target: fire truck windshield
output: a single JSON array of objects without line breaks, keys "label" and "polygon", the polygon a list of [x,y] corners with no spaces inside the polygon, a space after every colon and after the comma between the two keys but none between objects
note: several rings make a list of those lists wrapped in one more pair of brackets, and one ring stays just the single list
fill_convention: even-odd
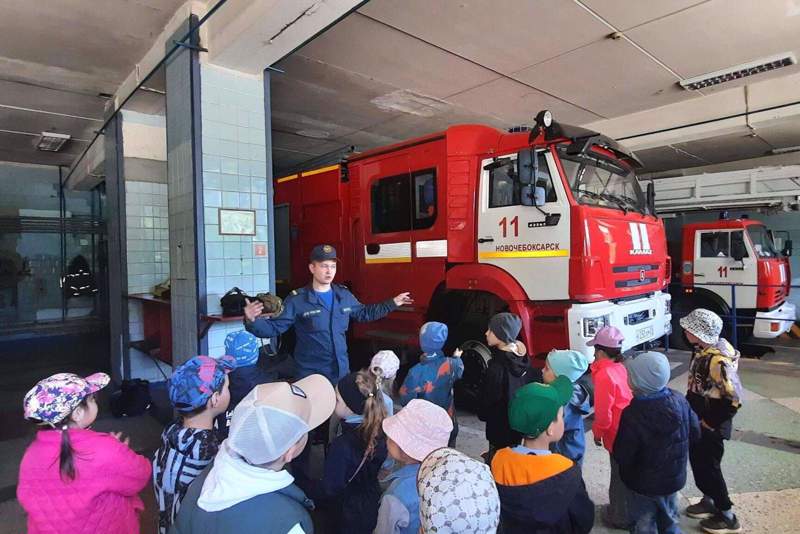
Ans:
[{"label": "fire truck windshield", "polygon": [[756,252],[759,257],[766,257],[770,258],[780,256],[774,245],[772,238],[764,225],[752,225],[747,228],[748,233]]},{"label": "fire truck windshield", "polygon": [[567,178],[574,196],[578,203],[620,209],[626,212],[632,210],[644,214],[648,213],[647,203],[637,178],[634,172],[611,159],[592,153],[569,155],[562,149],[559,153]]}]

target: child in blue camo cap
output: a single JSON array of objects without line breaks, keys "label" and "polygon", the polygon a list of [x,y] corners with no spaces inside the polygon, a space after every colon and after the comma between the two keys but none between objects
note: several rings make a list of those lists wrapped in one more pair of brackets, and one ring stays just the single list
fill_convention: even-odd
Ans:
[{"label": "child in blue camo cap", "polygon": [[175,369],[169,385],[169,397],[179,416],[175,421],[166,427],[161,436],[162,444],[155,453],[153,465],[153,480],[157,503],[159,507],[159,534],[165,534],[177,516],[181,502],[190,484],[215,457],[221,441],[214,427],[215,418],[225,413],[230,401],[230,391],[228,374],[236,368],[236,359],[231,356],[223,356],[217,359],[207,356],[196,356]]},{"label": "child in blue camo cap", "polygon": [[234,409],[245,396],[257,385],[279,381],[277,373],[266,369],[258,364],[261,344],[258,338],[246,330],[241,330],[227,334],[225,341],[225,353],[236,360],[236,368],[229,374],[230,386],[230,401],[227,411],[217,417],[216,424],[220,440],[227,438],[232,414]]}]

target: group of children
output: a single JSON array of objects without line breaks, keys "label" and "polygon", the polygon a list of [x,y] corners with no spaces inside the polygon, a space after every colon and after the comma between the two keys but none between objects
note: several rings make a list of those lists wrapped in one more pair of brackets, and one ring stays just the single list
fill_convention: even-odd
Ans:
[{"label": "group of children", "polygon": [[[677,493],[685,485],[687,460],[704,499],[685,510],[707,533],[720,534],[741,532],[719,465],[742,394],[737,372],[738,353],[720,336],[723,321],[710,311],[698,309],[680,321],[694,347],[686,398],[667,387],[671,369],[663,353],[645,352],[623,359],[621,333],[613,327],[600,328],[592,341],[594,357],[572,350],[551,350],[541,371],[532,366],[519,336],[522,320],[511,312],[492,316],[485,338],[492,353],[480,398],[479,417],[485,421],[489,450],[481,463],[454,450],[457,428],[452,389],[465,370],[460,351],[446,357],[447,325],[427,322],[420,330],[421,360],[411,368],[398,393],[404,407],[396,412],[390,394],[400,361],[390,350],[377,353],[368,368],[347,375],[334,385],[319,374],[294,382],[278,382],[258,370],[258,341],[245,331],[228,336],[225,357],[196,356],[176,369],[169,385],[170,400],[180,416],[165,429],[153,462],[133,452],[121,436],[89,430],[98,413],[94,395],[110,381],[106,374],[81,377],[63,372],[41,381],[24,398],[24,416],[44,425],[22,460],[17,497],[28,514],[29,532],[138,532],[139,493],[152,480],[159,509],[160,534],[251,532],[300,534],[314,532],[309,511],[316,506],[330,532],[387,534],[446,533],[540,532],[587,533],[595,523],[594,506],[586,491],[581,470],[585,452],[584,418],[594,406],[593,439],[609,452],[611,475],[606,523],[637,533],[680,533]],[[337,428],[326,452],[322,478],[301,491],[286,467],[305,450],[310,431],[328,421]]]}]

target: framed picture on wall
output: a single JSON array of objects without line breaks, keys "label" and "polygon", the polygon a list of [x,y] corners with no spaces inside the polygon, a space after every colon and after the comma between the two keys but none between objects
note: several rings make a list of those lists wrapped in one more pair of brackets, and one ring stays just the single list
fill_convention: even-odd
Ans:
[{"label": "framed picture on wall", "polygon": [[252,236],[256,235],[256,210],[228,209],[221,208],[218,210],[219,216],[219,235],[248,235]]}]

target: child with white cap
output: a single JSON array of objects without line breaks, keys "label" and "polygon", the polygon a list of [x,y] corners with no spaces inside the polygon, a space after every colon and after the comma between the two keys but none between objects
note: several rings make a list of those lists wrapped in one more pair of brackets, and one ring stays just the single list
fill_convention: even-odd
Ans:
[{"label": "child with white cap", "polygon": [[572,384],[573,394],[569,402],[564,408],[564,436],[552,446],[554,451],[561,454],[581,466],[585,451],[585,431],[583,418],[591,410],[589,393],[579,380],[588,369],[589,361],[583,353],[573,350],[553,350],[548,354],[543,371],[543,380],[545,384],[550,384],[559,376],[566,376]]},{"label": "child with white cap", "polygon": [[703,493],[703,500],[686,508],[686,514],[690,517],[701,519],[700,526],[707,532],[714,534],[736,533],[741,531],[741,526],[733,510],[721,467],[725,439],[730,439],[733,418],[741,404],[741,386],[737,372],[738,353],[727,341],[720,337],[723,326],[723,320],[711,311],[699,308],[679,320],[688,340],[694,347],[690,364],[687,400],[700,420],[702,437],[690,446],[690,461],[696,485]]},{"label": "child with white cap", "polygon": [[307,444],[309,432],[326,421],[333,412],[336,402],[335,392],[330,382],[322,375],[311,375],[292,384],[281,382],[258,385],[234,409],[228,439],[224,441],[213,463],[190,486],[170,534],[220,534],[257,532],[268,534],[301,534],[314,532],[309,510],[314,505],[297,486],[285,466],[300,454]]},{"label": "child with white cap", "polygon": [[680,532],[680,519],[678,509],[678,493],[685,485],[690,442],[696,440],[700,433],[698,420],[684,397],[667,387],[670,377],[670,366],[666,356],[657,352],[643,352],[627,360],[628,380],[635,396],[622,414],[613,454],[619,468],[621,478],[628,490],[628,504],[630,531],[634,534],[660,533],[673,534]]},{"label": "child with white cap", "polygon": [[387,414],[388,417],[394,414],[394,404],[391,395],[395,378],[400,366],[400,361],[396,354],[390,350],[380,350],[372,358],[369,369],[378,379],[380,390],[381,390]]},{"label": "child with white cap", "polygon": [[500,507],[498,492],[489,466],[451,448],[440,448],[428,455],[422,463],[417,478],[417,487],[420,498],[421,531],[425,533],[450,534],[495,534],[499,523]]},{"label": "child with white cap", "polygon": [[421,463],[432,451],[446,446],[453,427],[450,417],[444,409],[428,401],[420,399],[412,399],[406,407],[393,416],[383,420],[383,430],[386,435],[388,452],[402,466],[388,477],[389,486],[382,496],[374,534],[417,534],[420,528],[419,495],[417,491],[416,482]]}]

